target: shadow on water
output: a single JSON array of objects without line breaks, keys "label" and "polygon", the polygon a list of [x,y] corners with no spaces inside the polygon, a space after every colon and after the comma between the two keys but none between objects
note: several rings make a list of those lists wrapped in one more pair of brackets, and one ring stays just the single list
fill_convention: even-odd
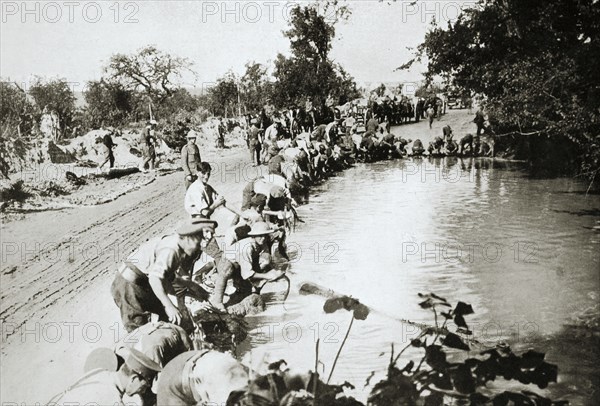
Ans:
[{"label": "shadow on water", "polygon": [[[600,405],[600,348],[600,329],[577,325],[565,325],[560,332],[545,339],[533,340],[531,346],[548,353],[548,361],[558,364],[559,376],[558,383],[550,386],[548,390],[552,398],[569,400],[571,405],[578,405],[595,406]],[[560,362],[565,359],[576,360],[576,362]],[[553,354],[561,354],[559,358],[552,355]]]},{"label": "shadow on water", "polygon": [[552,210],[553,212],[560,213],[565,213],[574,215],[579,216],[600,216],[600,209],[596,208],[592,209],[585,209],[577,211],[561,210]]}]

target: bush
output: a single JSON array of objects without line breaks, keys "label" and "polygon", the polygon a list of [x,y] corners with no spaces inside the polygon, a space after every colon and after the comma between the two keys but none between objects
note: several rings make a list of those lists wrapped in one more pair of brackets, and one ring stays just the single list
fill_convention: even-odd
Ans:
[{"label": "bush", "polygon": [[24,180],[18,180],[10,185],[10,187],[1,189],[0,192],[0,200],[3,202],[9,202],[11,201],[22,202],[31,197],[32,193],[24,188]]}]

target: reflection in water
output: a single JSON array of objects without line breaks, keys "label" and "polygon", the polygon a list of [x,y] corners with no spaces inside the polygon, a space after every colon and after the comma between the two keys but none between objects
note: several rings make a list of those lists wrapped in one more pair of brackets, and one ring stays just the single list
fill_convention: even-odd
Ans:
[{"label": "reflection in water", "polygon": [[[570,179],[529,179],[518,164],[484,159],[441,158],[405,160],[357,166],[330,180],[315,190],[310,205],[301,208],[300,213],[306,222],[290,238],[290,244],[299,253],[291,276],[293,283],[312,281],[353,296],[392,317],[370,315],[366,321],[356,323],[334,374],[334,382],[353,382],[364,395],[363,384],[372,371],[385,371],[392,342],[398,349],[419,333],[416,329],[392,319],[401,318],[432,324],[430,314],[418,307],[417,292],[434,292],[454,302],[461,300],[472,304],[476,314],[470,319],[476,339],[489,346],[505,340],[516,350],[532,347],[549,348],[548,359],[559,364],[559,370],[573,372],[573,365],[586,362],[574,358],[578,350],[562,351],[554,343],[574,314],[596,304],[600,287],[598,276],[600,235],[592,229],[600,203],[600,196],[587,196],[569,192],[585,191],[585,186]],[[318,297],[300,297],[292,293],[283,316],[281,306],[271,308],[254,323],[252,346],[264,348],[293,365],[309,370],[314,366],[316,337],[321,339],[320,360],[327,375],[350,319],[350,314],[340,312],[326,316],[322,310],[323,299]],[[567,376],[560,396],[572,391],[583,397],[588,396],[584,383],[597,376],[595,365],[571,382]],[[375,375],[370,382],[375,384],[382,375]],[[597,356],[586,360],[594,364]]]}]

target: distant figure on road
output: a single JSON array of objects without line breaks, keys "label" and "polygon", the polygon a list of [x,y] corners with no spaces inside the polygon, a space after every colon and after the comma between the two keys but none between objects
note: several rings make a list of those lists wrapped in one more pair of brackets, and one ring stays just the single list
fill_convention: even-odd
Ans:
[{"label": "distant figure on road", "polygon": [[432,124],[434,120],[435,116],[435,111],[433,106],[432,105],[428,105],[430,106],[427,109],[427,115],[429,123],[429,127],[430,129],[432,128]]},{"label": "distant figure on road", "polygon": [[192,130],[190,130],[187,135],[187,139],[188,143],[182,148],[181,155],[181,165],[184,171],[185,179],[184,178],[186,191],[197,178],[197,175],[201,161],[200,152],[198,147],[195,143],[196,139],[196,133]]},{"label": "distant figure on road", "polygon": [[258,128],[256,119],[252,119],[250,128],[248,132],[248,145],[250,152],[253,165],[258,166],[260,165],[261,151],[261,146],[262,142],[261,137],[261,130]]},{"label": "distant figure on road", "polygon": [[481,135],[481,132],[484,131],[485,127],[484,125],[485,121],[485,117],[481,109],[478,109],[476,113],[475,112],[475,117],[473,121],[477,126],[477,131],[476,135]]},{"label": "distant figure on road", "polygon": [[150,170],[154,170],[155,166],[155,161],[156,157],[155,146],[156,141],[154,135],[153,130],[150,134],[145,137],[144,144],[142,149],[143,161],[140,169],[142,172],[146,172],[146,167]]},{"label": "distant figure on road", "polygon": [[[108,149],[108,153],[109,167],[112,168],[114,167],[115,159],[112,149],[117,145],[113,143],[112,136],[111,137],[112,132],[109,132],[103,136],[103,142],[107,149]],[[105,164],[103,162],[103,164],[101,166]]]}]

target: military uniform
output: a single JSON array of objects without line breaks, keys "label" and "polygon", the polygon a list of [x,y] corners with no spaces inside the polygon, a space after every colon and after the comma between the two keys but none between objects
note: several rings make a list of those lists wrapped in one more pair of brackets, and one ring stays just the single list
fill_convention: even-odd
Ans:
[{"label": "military uniform", "polygon": [[164,368],[158,381],[157,392],[157,405],[174,406],[184,406],[200,404],[201,399],[194,389],[192,385],[190,374],[193,368],[195,361],[204,355],[208,351],[188,351],[177,356]]},{"label": "military uniform", "polygon": [[123,405],[122,399],[123,393],[117,385],[117,378],[114,372],[99,369],[95,369],[87,374],[76,383],[66,390],[59,399],[50,404],[57,405],[79,404],[82,405],[87,404],[110,405],[119,406]]},{"label": "military uniform", "polygon": [[[123,366],[118,372],[101,369],[95,369],[89,372],[64,391],[50,400],[47,404],[52,405],[104,405],[119,406],[124,405],[123,396],[126,392],[130,396],[137,394],[143,394],[148,386],[140,386],[133,392],[128,392],[128,388],[120,380],[119,374],[123,374]],[[161,371],[161,367],[142,353],[132,349],[127,356],[125,362],[130,371],[129,376],[137,375],[141,377],[146,381],[146,385],[151,384],[157,373]]]},{"label": "military uniform", "polygon": [[173,292],[179,296],[188,295],[204,301],[209,296],[199,285],[179,277],[176,282],[176,276],[188,276],[201,252],[194,258],[189,257],[178,244],[178,235],[172,235],[152,239],[143,244],[140,248],[128,257],[117,273],[111,287],[111,294],[120,310],[122,319],[125,329],[129,332],[149,322],[152,313],[157,314],[160,321],[168,321],[164,307],[150,286],[148,276],[155,276],[173,287]]},{"label": "military uniform", "polygon": [[261,144],[260,135],[260,130],[254,125],[251,126],[248,136],[249,142],[249,147],[253,164],[260,165]]},{"label": "military uniform", "polygon": [[164,322],[147,323],[133,331],[122,339],[115,347],[115,353],[125,359],[129,353],[129,348],[134,348],[147,356],[162,367],[178,355],[187,351],[192,350],[193,346],[191,341],[184,329],[176,325]]},{"label": "military uniform", "polygon": [[[199,149],[196,144],[187,144],[182,148],[181,155],[181,165],[184,171],[185,179],[186,191],[196,178],[197,178],[198,168],[201,162],[201,158]],[[188,176],[192,175],[193,179],[189,181]]]}]

